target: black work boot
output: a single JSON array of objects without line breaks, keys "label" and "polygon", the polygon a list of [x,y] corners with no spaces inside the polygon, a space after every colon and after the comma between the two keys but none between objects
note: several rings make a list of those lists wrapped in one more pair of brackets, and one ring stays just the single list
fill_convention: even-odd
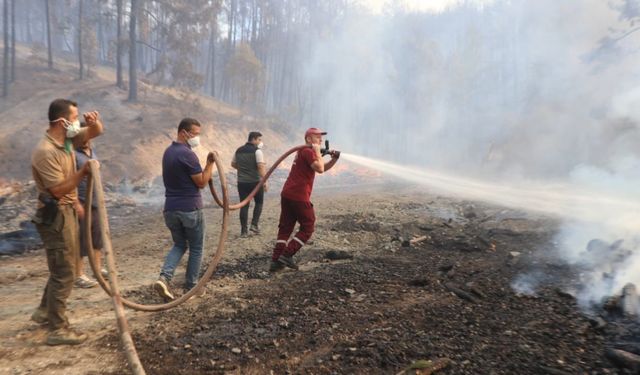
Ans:
[{"label": "black work boot", "polygon": [[283,255],[278,258],[278,262],[279,262],[287,267],[292,269],[297,270],[299,269],[297,264],[296,263],[293,259],[292,256],[287,256]]},{"label": "black work boot", "polygon": [[285,266],[284,264],[279,262],[280,261],[274,261],[272,260],[270,264],[269,271],[271,273],[275,273],[281,271],[285,268]]}]

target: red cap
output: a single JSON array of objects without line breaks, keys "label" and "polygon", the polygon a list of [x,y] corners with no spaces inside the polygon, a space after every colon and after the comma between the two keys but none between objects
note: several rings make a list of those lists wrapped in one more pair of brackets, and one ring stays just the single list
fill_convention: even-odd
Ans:
[{"label": "red cap", "polygon": [[317,128],[313,128],[313,127],[308,129],[307,130],[305,133],[305,138],[310,135],[316,134],[314,135],[325,135],[328,133],[323,131]]}]

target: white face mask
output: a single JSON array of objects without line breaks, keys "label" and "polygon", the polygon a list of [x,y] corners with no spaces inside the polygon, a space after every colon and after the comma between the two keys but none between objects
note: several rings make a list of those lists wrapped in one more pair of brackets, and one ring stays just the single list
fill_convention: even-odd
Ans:
[{"label": "white face mask", "polygon": [[77,135],[78,135],[81,129],[80,121],[77,118],[76,120],[72,122],[64,118],[60,118],[50,122],[56,122],[60,120],[64,120],[64,125],[63,125],[66,130],[66,138],[73,138]]},{"label": "white face mask", "polygon": [[200,144],[200,136],[191,136],[191,133],[185,130],[186,137],[186,141],[188,145],[192,148],[198,147]]},{"label": "white face mask", "polygon": [[187,142],[191,148],[194,148],[199,146],[200,144],[200,136],[194,136],[194,137],[187,139]]},{"label": "white face mask", "polygon": [[264,145],[263,142],[259,142],[257,145],[258,150],[259,149],[262,149]]}]

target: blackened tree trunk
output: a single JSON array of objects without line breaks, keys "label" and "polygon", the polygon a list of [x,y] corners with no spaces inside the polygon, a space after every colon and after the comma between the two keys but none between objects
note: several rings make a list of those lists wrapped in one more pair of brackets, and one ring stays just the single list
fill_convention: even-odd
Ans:
[{"label": "blackened tree trunk", "polygon": [[51,33],[50,18],[51,20],[50,9],[49,4],[50,0],[44,0],[45,2],[45,6],[46,28],[47,45],[48,51],[48,68],[51,69],[53,68],[52,47],[51,37]]},{"label": "blackened tree trunk", "polygon": [[97,25],[97,46],[98,60],[100,63],[104,63],[106,59],[105,56],[106,56],[104,39],[105,39],[104,34],[104,23],[102,15],[102,3],[99,2],[97,5],[97,11],[94,16],[97,20],[96,19]]},{"label": "blackened tree trunk", "polygon": [[9,40],[9,26],[8,22],[9,18],[9,7],[8,0],[3,0],[3,22],[4,44],[4,48],[3,71],[3,96],[8,97],[9,79],[9,55],[10,51]]},{"label": "blackened tree trunk", "polygon": [[78,48],[79,70],[79,78],[81,81],[84,77],[83,50],[82,40],[83,18],[83,0],[79,0],[78,9]]},{"label": "blackened tree trunk", "polygon": [[[231,0],[228,15],[228,27],[227,42],[224,65],[224,67],[231,58],[233,54],[233,48],[235,45],[235,35],[236,13],[236,0]],[[230,85],[229,81],[229,77],[225,74],[222,80],[222,99],[228,102],[231,102]]]},{"label": "blackened tree trunk", "polygon": [[258,7],[257,0],[253,0],[252,5],[251,27],[251,31],[250,44],[255,53],[256,51],[257,32],[258,22]]},{"label": "blackened tree trunk", "polygon": [[15,50],[16,40],[16,34],[15,11],[15,6],[16,0],[12,0],[11,3],[11,78],[11,82],[15,82],[15,68],[16,54]]},{"label": "blackened tree trunk", "polygon": [[216,21],[214,20],[212,23],[210,39],[209,46],[209,67],[208,72],[209,70],[210,88],[210,95],[214,98],[216,95],[216,81],[215,77],[216,71],[216,64],[215,53],[216,55],[215,47],[217,31]]},{"label": "blackened tree trunk", "polygon": [[138,8],[138,0],[131,0],[131,7],[129,35],[129,96],[128,100],[131,102],[137,102],[137,58],[136,27]]},{"label": "blackened tree trunk", "polygon": [[116,4],[117,6],[117,25],[116,48],[116,65],[117,81],[116,83],[117,87],[122,88],[124,87],[123,79],[122,58],[123,51],[122,50],[122,26],[123,0],[117,0]]},{"label": "blackened tree trunk", "polygon": [[235,39],[237,31],[237,0],[231,0],[230,8],[229,27],[229,38],[228,38],[231,46],[235,46]]},{"label": "blackened tree trunk", "polygon": [[26,40],[28,44],[31,44],[33,41],[31,26],[31,6],[32,6],[30,2],[28,2],[23,5],[25,19],[26,21]]}]

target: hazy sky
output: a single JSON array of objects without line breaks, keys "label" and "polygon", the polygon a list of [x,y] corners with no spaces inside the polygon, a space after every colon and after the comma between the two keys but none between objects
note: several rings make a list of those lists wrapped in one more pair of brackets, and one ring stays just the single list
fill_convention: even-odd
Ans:
[{"label": "hazy sky", "polygon": [[408,10],[424,12],[440,12],[448,8],[456,6],[465,2],[476,3],[480,6],[495,2],[496,0],[355,0],[353,1],[369,8],[375,13],[381,13],[386,5],[395,4],[403,4]]}]

